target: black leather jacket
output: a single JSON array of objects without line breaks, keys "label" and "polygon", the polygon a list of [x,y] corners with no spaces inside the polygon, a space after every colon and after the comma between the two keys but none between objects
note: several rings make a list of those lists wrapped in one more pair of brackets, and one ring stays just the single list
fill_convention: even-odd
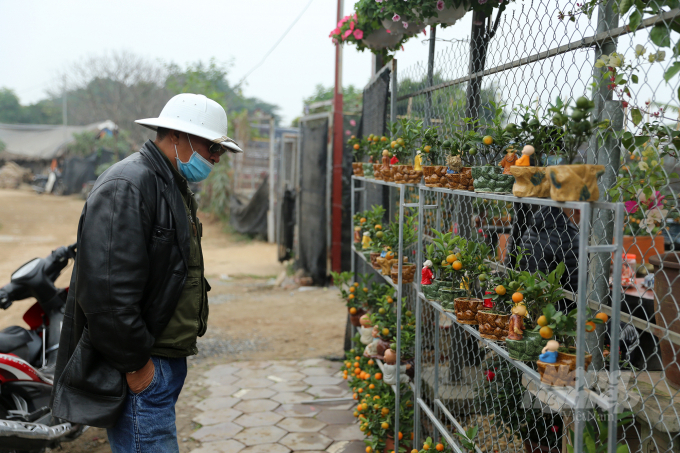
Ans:
[{"label": "black leather jacket", "polygon": [[77,256],[72,276],[61,335],[52,399],[53,416],[67,421],[101,427],[112,427],[116,423],[124,404],[127,386],[124,373],[140,369],[147,363],[155,337],[165,328],[173,314],[186,279],[190,229],[181,195],[172,174],[155,145],[148,140],[139,152],[114,165],[99,177],[83,209],[78,228]]}]

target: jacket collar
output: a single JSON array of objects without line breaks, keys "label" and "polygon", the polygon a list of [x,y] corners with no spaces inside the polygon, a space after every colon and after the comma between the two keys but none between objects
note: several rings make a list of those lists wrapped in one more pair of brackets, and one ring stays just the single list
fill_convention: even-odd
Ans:
[{"label": "jacket collar", "polygon": [[140,154],[148,160],[158,175],[165,181],[166,185],[162,192],[163,197],[165,198],[176,223],[176,233],[181,253],[185,266],[188,266],[188,259],[190,252],[190,227],[183,201],[178,187],[175,183],[173,174],[164,161],[161,152],[151,140],[147,140],[140,150]]}]

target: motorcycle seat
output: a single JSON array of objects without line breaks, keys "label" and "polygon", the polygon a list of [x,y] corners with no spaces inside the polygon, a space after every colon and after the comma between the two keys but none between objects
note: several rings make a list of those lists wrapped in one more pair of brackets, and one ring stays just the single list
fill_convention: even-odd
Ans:
[{"label": "motorcycle seat", "polygon": [[29,331],[19,326],[10,326],[0,331],[0,353],[10,353],[32,341],[33,337]]}]

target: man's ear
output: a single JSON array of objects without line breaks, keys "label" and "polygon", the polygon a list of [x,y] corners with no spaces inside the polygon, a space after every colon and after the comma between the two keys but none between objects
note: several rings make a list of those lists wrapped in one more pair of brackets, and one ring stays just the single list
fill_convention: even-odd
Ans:
[{"label": "man's ear", "polygon": [[168,136],[170,140],[173,145],[178,145],[179,143],[180,132],[175,130],[170,130]]}]

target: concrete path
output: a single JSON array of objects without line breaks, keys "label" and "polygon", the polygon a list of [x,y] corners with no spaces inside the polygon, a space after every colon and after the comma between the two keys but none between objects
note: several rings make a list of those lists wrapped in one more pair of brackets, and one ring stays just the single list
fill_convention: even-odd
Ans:
[{"label": "concrete path", "polygon": [[339,369],[340,363],[317,359],[299,361],[276,361],[236,362],[216,366],[204,373],[199,385],[208,389],[203,400],[196,402],[195,406],[198,411],[192,421],[201,427],[192,434],[192,439],[201,444],[193,453],[279,453],[300,452],[365,453],[364,437],[353,414],[355,402],[328,404],[300,404],[301,402],[321,398],[347,397],[351,395]]}]

